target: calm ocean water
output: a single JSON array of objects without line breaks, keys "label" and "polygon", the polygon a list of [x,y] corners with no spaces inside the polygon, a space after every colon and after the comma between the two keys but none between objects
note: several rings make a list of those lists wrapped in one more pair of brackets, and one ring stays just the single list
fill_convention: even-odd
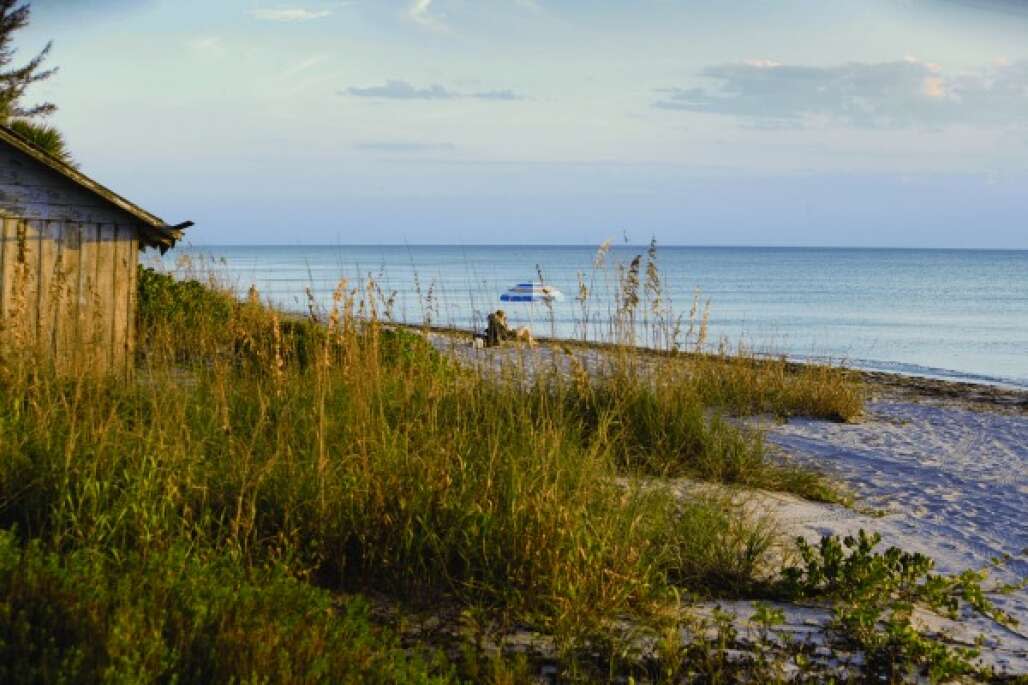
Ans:
[{"label": "calm ocean water", "polygon": [[[659,247],[657,261],[667,292],[677,311],[687,314],[697,288],[710,303],[710,339],[745,340],[753,348],[801,358],[830,357],[860,368],[1028,387],[1028,251]],[[420,323],[429,314],[434,323],[481,328],[486,314],[500,306],[499,295],[517,282],[545,280],[567,296],[550,311],[541,304],[504,305],[513,321],[529,325],[539,334],[582,337],[581,310],[575,301],[581,272],[593,286],[592,315],[605,323],[615,302],[616,263],[627,264],[639,253],[646,259],[644,247],[615,246],[607,256],[607,267],[594,271],[595,247],[552,246],[228,246],[180,248],[165,255],[164,264],[173,269],[183,255],[206,265],[243,292],[253,283],[264,297],[290,310],[305,311],[307,287],[325,307],[336,284],[342,276],[353,282],[373,275],[385,292],[397,292],[394,317]],[[593,325],[586,333],[595,338],[608,337],[605,326]]]}]

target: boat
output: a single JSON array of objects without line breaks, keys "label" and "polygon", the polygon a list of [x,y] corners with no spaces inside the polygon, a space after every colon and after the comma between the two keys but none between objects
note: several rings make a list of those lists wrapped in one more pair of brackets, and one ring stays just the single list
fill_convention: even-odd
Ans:
[{"label": "boat", "polygon": [[552,286],[546,285],[539,283],[519,283],[501,295],[499,299],[503,302],[550,302],[562,300],[564,296],[560,291]]}]

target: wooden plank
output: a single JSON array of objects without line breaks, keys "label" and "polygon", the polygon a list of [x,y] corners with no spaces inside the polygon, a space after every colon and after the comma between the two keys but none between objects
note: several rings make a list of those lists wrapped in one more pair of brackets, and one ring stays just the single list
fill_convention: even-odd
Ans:
[{"label": "wooden plank", "polygon": [[137,341],[138,275],[139,253],[139,229],[135,229],[129,243],[130,267],[127,313],[128,328],[126,345],[127,351],[127,371],[130,376],[135,368],[135,357]]},{"label": "wooden plank", "polygon": [[8,304],[8,284],[13,266],[8,263],[12,261],[14,256],[8,257],[9,251],[13,256],[14,245],[14,237],[16,229],[16,220],[7,218],[3,218],[0,222],[0,329],[4,326]]},{"label": "wooden plank", "polygon": [[31,318],[32,314],[30,307],[35,290],[32,281],[32,271],[31,266],[34,253],[33,246],[26,232],[26,226],[23,220],[12,218],[3,220],[3,280],[0,287],[3,293],[3,315],[4,333],[7,343],[21,351],[29,349],[33,341],[35,325]]},{"label": "wooden plank", "polygon": [[96,324],[97,370],[103,373],[110,372],[114,359],[114,332],[115,318],[114,314],[116,253],[116,226],[112,224],[101,224],[98,232],[96,286],[97,295],[94,305],[98,310],[93,312]]},{"label": "wooden plank", "polygon": [[112,338],[112,369],[122,374],[127,370],[128,358],[129,296],[131,280],[130,269],[130,250],[135,232],[131,226],[116,225],[114,237],[114,262],[112,302],[113,325]]},{"label": "wooden plank", "polygon": [[60,225],[60,237],[59,268],[56,272],[60,282],[57,288],[57,306],[54,323],[55,337],[55,361],[61,372],[73,372],[78,370],[77,364],[81,340],[78,310],[78,290],[80,278],[81,252],[81,224],[68,222]]},{"label": "wooden plank", "polygon": [[77,334],[79,343],[76,350],[76,363],[83,371],[96,369],[99,347],[97,335],[101,327],[96,320],[99,314],[97,303],[99,295],[97,287],[97,275],[99,244],[98,240],[100,228],[98,224],[89,223],[81,225],[80,267],[77,300]]},{"label": "wooden plank", "polygon": [[59,223],[50,221],[34,221],[29,222],[37,234],[37,254],[38,260],[36,302],[36,350],[41,360],[52,361],[54,349],[54,334],[53,325],[57,304],[54,290],[55,272],[57,268],[59,249]]},{"label": "wooden plank", "polygon": [[38,342],[39,292],[40,280],[40,243],[41,237],[39,231],[40,222],[36,220],[24,220],[19,222],[18,227],[16,264],[20,266],[20,270],[15,276],[13,301],[20,312],[16,316],[20,321],[20,325],[24,327],[20,342],[28,350],[36,351]]}]

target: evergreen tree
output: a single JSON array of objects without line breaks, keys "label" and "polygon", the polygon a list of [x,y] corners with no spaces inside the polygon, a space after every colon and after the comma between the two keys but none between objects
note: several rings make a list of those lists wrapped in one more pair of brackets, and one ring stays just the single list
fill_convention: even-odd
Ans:
[{"label": "evergreen tree", "polygon": [[5,122],[13,118],[30,118],[47,115],[56,111],[56,106],[48,102],[28,106],[21,102],[27,87],[53,76],[57,69],[44,69],[43,65],[53,44],[49,43],[32,60],[20,67],[11,67],[16,51],[13,45],[14,34],[29,24],[31,11],[28,3],[20,4],[22,0],[0,0],[0,116]]},{"label": "evergreen tree", "polygon": [[20,67],[12,67],[16,51],[13,42],[15,33],[29,24],[31,13],[30,4],[21,0],[0,0],[0,122],[8,126],[22,137],[56,158],[68,164],[74,164],[62,134],[53,126],[32,120],[52,113],[57,109],[53,103],[45,102],[28,106],[22,102],[27,87],[51,77],[56,72],[57,68],[45,69],[43,65],[50,52],[52,43],[48,43],[32,60]]}]

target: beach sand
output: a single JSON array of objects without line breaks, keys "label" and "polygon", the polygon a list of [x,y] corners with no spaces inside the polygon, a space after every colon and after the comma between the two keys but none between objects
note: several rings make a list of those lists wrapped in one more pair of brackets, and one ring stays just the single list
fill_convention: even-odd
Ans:
[{"label": "beach sand", "polygon": [[[870,402],[866,419],[854,425],[802,419],[768,427],[767,440],[797,462],[821,469],[852,489],[857,499],[855,508],[807,502],[787,494],[758,493],[753,501],[772,513],[785,533],[815,541],[824,535],[852,535],[862,528],[880,533],[883,546],[895,546],[934,558],[937,572],[952,574],[968,569],[989,569],[987,589],[1028,579],[1028,416],[1013,411],[999,412],[988,402],[970,403],[967,399],[924,395],[920,398],[886,399]],[[990,595],[997,605],[1020,622],[1008,628],[976,615],[958,623],[923,615],[934,628],[950,633],[955,643],[968,643],[976,632],[987,636],[983,659],[1007,672],[1028,673],[1028,590]]]}]

